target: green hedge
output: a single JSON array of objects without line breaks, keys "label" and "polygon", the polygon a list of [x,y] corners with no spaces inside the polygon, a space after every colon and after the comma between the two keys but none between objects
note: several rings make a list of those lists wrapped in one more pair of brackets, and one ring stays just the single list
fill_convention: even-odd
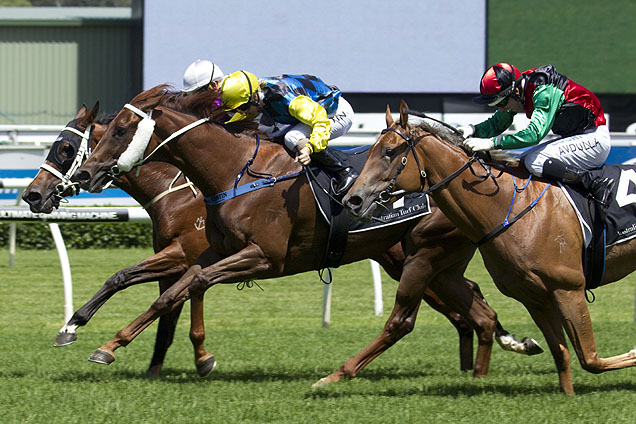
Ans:
[{"label": "green hedge", "polygon": [[[92,248],[111,248],[152,247],[152,223],[102,223],[98,224],[86,223],[61,224],[59,226],[67,248],[85,249]],[[55,247],[48,225],[44,223],[16,223],[16,246],[24,249],[54,249]],[[0,223],[0,247],[8,247],[10,223]]]}]

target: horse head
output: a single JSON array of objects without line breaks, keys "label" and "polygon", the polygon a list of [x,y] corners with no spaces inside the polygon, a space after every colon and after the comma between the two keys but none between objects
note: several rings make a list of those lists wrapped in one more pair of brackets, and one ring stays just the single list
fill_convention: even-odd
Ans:
[{"label": "horse head", "polygon": [[37,213],[49,213],[55,208],[59,207],[60,201],[65,197],[77,194],[78,190],[75,184],[71,183],[71,176],[87,156],[90,145],[93,141],[95,122],[99,108],[99,101],[90,110],[83,104],[76,115],[60,133],[50,149],[47,158],[41,166],[41,170],[25,190],[22,199],[29,205],[32,212]]},{"label": "horse head", "polygon": [[361,219],[370,219],[376,211],[383,207],[383,204],[394,202],[406,192],[422,191],[426,186],[426,174],[425,165],[418,156],[414,146],[422,140],[422,136],[408,122],[408,105],[402,100],[400,107],[400,120],[395,123],[388,105],[386,111],[386,128],[370,149],[364,168],[342,202],[349,208],[352,215]]},{"label": "horse head", "polygon": [[[144,153],[153,136],[154,124],[152,116],[154,107],[160,104],[166,93],[167,85],[159,85],[136,96],[124,108],[120,110],[104,131],[100,142],[95,148],[90,157],[77,171],[73,177],[73,181],[79,183],[80,187],[91,192],[99,192],[122,172],[128,172]],[[119,162],[122,155],[133,142],[136,148],[135,157],[125,166],[119,166]]]}]

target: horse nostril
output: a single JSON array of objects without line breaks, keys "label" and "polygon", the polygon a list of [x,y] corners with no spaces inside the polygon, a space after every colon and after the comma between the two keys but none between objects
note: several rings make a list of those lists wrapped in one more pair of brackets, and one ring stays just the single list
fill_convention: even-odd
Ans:
[{"label": "horse nostril", "polygon": [[22,198],[26,203],[31,204],[38,203],[42,198],[41,194],[35,191],[27,191],[23,194]]},{"label": "horse nostril", "polygon": [[362,199],[360,196],[354,195],[355,196],[351,196],[348,200],[347,203],[352,206],[360,206],[362,203]]},{"label": "horse nostril", "polygon": [[85,170],[81,170],[77,172],[72,176],[71,181],[79,183],[79,184],[81,188],[86,189],[91,180],[91,176],[89,172]]},{"label": "horse nostril", "polygon": [[353,212],[357,212],[360,208],[363,202],[361,197],[356,195],[351,195],[344,202],[347,207]]}]

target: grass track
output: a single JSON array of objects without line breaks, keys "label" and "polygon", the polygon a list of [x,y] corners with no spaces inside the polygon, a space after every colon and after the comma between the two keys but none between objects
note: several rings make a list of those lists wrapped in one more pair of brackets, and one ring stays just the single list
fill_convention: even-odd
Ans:
[{"label": "grass track", "polygon": [[[63,321],[63,290],[56,251],[18,251],[15,268],[0,263],[0,358],[0,423],[98,423],[102,422],[159,423],[308,423],[409,423],[413,422],[458,423],[506,423],[520,420],[544,423],[633,423],[636,416],[636,368],[595,375],[583,372],[572,352],[573,378],[577,396],[568,400],[558,392],[558,382],[551,355],[524,357],[495,348],[489,377],[477,380],[459,371],[456,334],[446,320],[425,306],[420,312],[415,331],[372,363],[356,379],[314,391],[310,384],[337,368],[378,334],[393,304],[396,283],[383,274],[384,317],[373,316],[373,292],[370,269],[366,261],[336,269],[332,308],[332,327],[320,328],[322,287],[315,272],[259,283],[261,287],[238,291],[235,286],[213,287],[206,296],[207,348],[216,355],[220,366],[204,381],[195,374],[188,335],[189,313],[186,306],[160,380],[144,379],[154,340],[154,324],[127,348],[118,350],[116,362],[108,367],[90,363],[85,358],[149,305],[158,292],[155,283],[133,287],[111,299],[87,326],[78,330],[79,340],[72,346],[53,349],[52,342]],[[636,324],[634,320],[634,276],[596,291],[597,301],[590,306],[601,356],[621,354],[636,346]],[[74,307],[82,305],[112,273],[150,255],[150,249],[124,250],[69,250],[74,283]],[[467,276],[479,282],[490,304],[497,310],[505,328],[520,335],[530,335],[548,347],[521,304],[498,293],[477,257],[471,264]],[[8,258],[7,250],[0,250],[0,257]]]}]

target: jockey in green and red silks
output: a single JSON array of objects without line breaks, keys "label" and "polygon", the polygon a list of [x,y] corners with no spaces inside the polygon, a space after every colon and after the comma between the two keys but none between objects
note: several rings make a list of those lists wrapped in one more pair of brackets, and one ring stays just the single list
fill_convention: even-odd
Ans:
[{"label": "jockey in green and red silks", "polygon": [[[500,63],[489,68],[484,74],[480,82],[480,96],[473,99],[476,103],[489,105],[497,109],[491,118],[478,124],[460,128],[466,139],[465,146],[473,151],[482,151],[494,149],[512,149],[530,147],[521,157],[525,166],[532,174],[567,183],[579,184],[601,203],[607,203],[614,181],[593,179],[587,171],[602,166],[608,157],[611,145],[609,132],[599,99],[591,91],[561,74],[551,64],[531,69],[522,73],[515,67],[507,63]],[[512,124],[515,113],[524,113],[530,120],[528,127],[513,134],[502,135]],[[550,131],[561,137],[543,141]]]}]

